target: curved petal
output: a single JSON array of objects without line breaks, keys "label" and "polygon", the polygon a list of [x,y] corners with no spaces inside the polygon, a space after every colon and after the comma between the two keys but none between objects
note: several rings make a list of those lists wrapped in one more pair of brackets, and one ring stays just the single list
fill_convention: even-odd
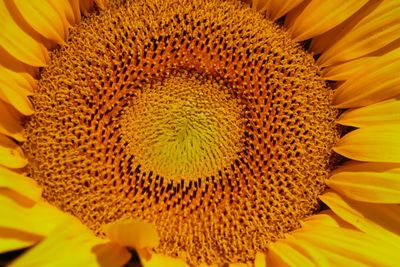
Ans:
[{"label": "curved petal", "polygon": [[28,233],[42,236],[46,236],[50,234],[60,222],[64,221],[69,216],[51,205],[43,202],[30,203],[29,206],[21,204],[14,196],[10,198],[3,189],[0,193],[0,213],[7,216],[1,216],[0,221],[0,227],[8,228]]},{"label": "curved petal", "polygon": [[0,121],[0,133],[13,138],[18,141],[23,141],[25,140],[24,133],[24,129],[22,125],[21,124],[21,120],[20,116],[17,115],[17,113],[12,106],[0,100],[0,113],[2,117]]},{"label": "curved petal", "polygon": [[383,1],[370,1],[353,16],[342,24],[323,35],[313,39],[311,46],[311,50],[317,53],[324,51],[317,62],[322,67],[328,66],[360,57],[366,55],[379,49],[399,38],[398,32],[400,31],[400,5],[399,1],[385,0]]},{"label": "curved petal", "polygon": [[0,135],[0,165],[10,168],[23,168],[28,162],[24,157],[21,148],[13,141],[9,138],[1,134]]},{"label": "curved petal", "polygon": [[2,18],[0,21],[0,28],[2,29],[2,33],[0,36],[0,40],[1,48],[3,49],[13,57],[18,60],[29,65],[39,67],[45,66],[49,58],[48,52],[46,47],[20,28],[13,20],[6,5],[4,1],[0,1],[0,17]]},{"label": "curved petal", "polygon": [[97,266],[110,267],[115,267],[122,266],[129,260],[130,256],[129,252],[123,248],[115,244],[105,244],[105,241],[95,237],[92,233],[73,218],[68,218],[61,223],[54,231],[49,234],[47,238],[29,250],[10,264],[9,267],[28,266],[84,266],[93,267]]},{"label": "curved petal", "polygon": [[354,59],[354,60],[339,64],[327,67],[322,70],[322,75],[325,80],[344,81],[355,75],[361,71],[364,67],[374,63],[379,58],[375,57],[360,57],[362,58]]},{"label": "curved petal", "polygon": [[400,256],[396,249],[393,248],[392,244],[386,242],[368,234],[355,230],[334,227],[326,226],[321,226],[308,229],[301,228],[293,234],[299,241],[299,243],[305,241],[315,247],[328,261],[330,266],[393,266],[393,262],[400,262]]},{"label": "curved petal", "polygon": [[398,48],[380,57],[373,63],[364,67],[355,75],[350,78],[336,89],[333,99],[334,105],[339,108],[351,108],[369,105],[393,97],[400,95],[400,48]]},{"label": "curved petal", "polygon": [[339,192],[349,198],[360,201],[378,203],[400,203],[400,164],[364,163],[357,163],[353,172],[351,167],[352,165],[337,169],[331,176],[327,182],[328,185],[336,191]]},{"label": "curved petal", "polygon": [[11,251],[28,247],[33,245],[37,243],[43,239],[43,237],[38,235],[28,233],[21,231],[16,230],[2,227],[0,227],[0,253],[3,253]]},{"label": "curved petal", "polygon": [[294,41],[297,42],[305,40],[321,34],[333,28],[347,19],[363,6],[368,0],[358,0],[354,1],[342,0],[332,0],[328,1],[320,0],[315,0],[307,3],[307,6],[299,12],[295,10],[288,14],[285,20],[285,24],[289,30]]},{"label": "curved petal", "polygon": [[36,80],[32,78],[32,76],[26,73],[17,73],[2,67],[0,67],[0,99],[10,104],[16,108],[21,114],[28,115],[33,115],[33,109],[31,103],[27,97],[32,94],[33,87],[37,86],[36,85]]},{"label": "curved petal", "polygon": [[274,242],[270,245],[269,250],[267,254],[267,266],[295,266],[314,267],[316,266],[310,259],[293,247],[286,243],[277,241],[279,242]]},{"label": "curved petal", "polygon": [[68,33],[65,30],[65,25],[68,24],[65,17],[61,16],[58,11],[56,7],[52,5],[51,1],[47,0],[37,0],[33,1],[25,0],[19,0],[14,2],[20,12],[24,18],[29,24],[34,29],[43,36],[54,41],[58,43],[63,43]]},{"label": "curved petal", "polygon": [[255,257],[254,266],[255,267],[264,267],[268,266],[266,264],[266,255],[265,253],[257,252]]},{"label": "curved petal", "polygon": [[131,247],[136,249],[149,248],[157,247],[159,242],[158,234],[153,224],[138,220],[122,220],[106,225],[104,230],[107,236],[110,240],[122,245]]},{"label": "curved petal", "polygon": [[94,4],[94,0],[80,0],[80,2],[79,3],[81,12],[85,15],[87,15],[90,9],[93,5]]},{"label": "curved petal", "polygon": [[303,2],[305,0],[293,0],[289,1],[273,0],[253,0],[253,7],[257,10],[261,12],[266,10],[269,16],[272,20],[276,20],[283,16],[291,10],[293,9]]},{"label": "curved petal", "polygon": [[327,192],[319,198],[327,205],[339,216],[344,220],[352,224],[359,229],[367,234],[383,240],[395,246],[400,247],[400,206],[393,204],[376,204],[360,202],[348,199],[334,192]]},{"label": "curved petal", "polygon": [[400,124],[400,99],[392,99],[389,100],[370,105],[364,107],[353,109],[348,110],[341,115],[337,121],[340,124],[344,125],[357,127],[361,128],[365,127],[382,125],[393,124]]},{"label": "curved petal", "polygon": [[394,125],[388,125],[372,127],[368,127],[355,130],[347,134],[339,140],[333,149],[336,152],[348,158],[361,161],[381,162],[396,163],[400,163],[400,125],[392,124]]},{"label": "curved petal", "polygon": [[34,201],[38,201],[40,199],[42,191],[40,187],[36,183],[33,179],[26,177],[1,166],[0,167],[0,188],[7,188],[11,189],[28,198]]}]

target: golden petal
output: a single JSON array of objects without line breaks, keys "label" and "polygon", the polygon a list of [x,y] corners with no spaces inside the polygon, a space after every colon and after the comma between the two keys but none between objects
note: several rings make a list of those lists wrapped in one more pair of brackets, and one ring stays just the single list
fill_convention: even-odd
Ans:
[{"label": "golden petal", "polygon": [[80,2],[79,3],[81,12],[85,15],[87,15],[90,9],[93,5],[94,4],[94,0],[80,0]]},{"label": "golden petal", "polygon": [[400,163],[400,125],[395,124],[389,125],[361,128],[353,131],[347,134],[339,140],[333,149],[336,152],[348,158],[360,161],[382,162],[395,163]]},{"label": "golden petal", "polygon": [[8,195],[4,189],[0,193],[0,213],[7,216],[1,216],[0,221],[0,227],[4,227],[37,235],[46,236],[50,234],[58,224],[70,216],[55,208],[47,203],[41,202],[34,203],[29,206],[22,205],[13,195],[11,198],[9,193]]},{"label": "golden petal", "polygon": [[56,7],[52,5],[51,1],[47,0],[37,0],[33,1],[27,0],[17,0],[15,4],[23,17],[29,24],[34,29],[43,36],[54,41],[58,43],[63,43],[67,35],[65,24],[68,24],[65,17],[61,16],[58,11]]},{"label": "golden petal", "polygon": [[362,7],[368,0],[347,1],[349,0],[331,0],[329,1],[319,0],[307,2],[306,6],[300,11],[294,10],[288,14],[285,20],[285,24],[291,34],[294,41],[299,42],[316,36],[328,31],[341,23],[347,19]]},{"label": "golden petal", "polygon": [[303,2],[305,0],[293,0],[289,1],[273,0],[253,0],[253,7],[257,10],[261,12],[266,10],[269,16],[272,20],[276,20],[283,16],[291,10],[293,9]]},{"label": "golden petal", "polygon": [[267,256],[267,266],[296,266],[313,267],[316,265],[312,261],[301,252],[297,251],[297,249],[293,247],[286,243],[277,241],[271,244],[268,251]]},{"label": "golden petal", "polygon": [[[391,244],[365,233],[355,230],[326,226],[313,227],[308,229],[300,229],[292,235],[299,239],[299,243],[305,241],[309,243],[325,257],[328,261],[330,266],[392,266],[394,262],[400,262],[400,256]],[[378,257],[375,255],[381,255]]]},{"label": "golden petal", "polygon": [[354,171],[349,165],[343,168],[337,169],[331,176],[327,183],[333,189],[351,199],[367,202],[380,203],[400,203],[400,164],[364,163],[358,163]]},{"label": "golden petal", "polygon": [[400,99],[391,99],[389,100],[370,105],[360,108],[352,109],[348,110],[341,115],[337,121],[340,124],[344,125],[357,127],[361,128],[365,127],[382,125],[393,124],[400,124]]},{"label": "golden petal", "polygon": [[45,66],[49,58],[47,48],[43,44],[39,42],[20,28],[14,21],[4,1],[0,1],[0,15],[2,19],[0,21],[0,28],[2,29],[2,33],[0,36],[0,43],[3,49],[10,55],[16,59],[28,65],[40,67]]},{"label": "golden petal", "polygon": [[43,237],[41,236],[28,233],[21,231],[16,230],[2,227],[0,227],[0,253],[3,253],[24,248],[31,246],[37,243],[43,239]]},{"label": "golden petal", "polygon": [[400,247],[400,206],[396,204],[379,204],[367,203],[351,200],[334,192],[329,191],[320,197],[322,201],[326,204],[339,216],[344,220],[352,224],[359,229],[367,234],[383,240],[389,243],[392,245]]},{"label": "golden petal", "polygon": [[65,220],[52,232],[48,236],[48,237],[19,257],[9,265],[10,267],[29,266],[82,266],[93,267],[97,266],[110,267],[114,267],[123,266],[129,259],[130,255],[128,251],[115,244],[105,244],[105,241],[96,237],[87,229],[74,219],[70,218]]},{"label": "golden petal", "polygon": [[400,48],[398,48],[380,57],[373,63],[364,67],[356,74],[350,78],[336,89],[333,99],[333,104],[339,108],[351,108],[364,106],[379,102],[380,101],[394,97],[400,94]]},{"label": "golden petal", "polygon": [[323,78],[327,80],[344,81],[355,75],[361,71],[364,67],[371,64],[377,60],[379,58],[375,57],[360,57],[362,58],[354,59],[354,60],[339,64],[331,66],[328,67],[322,70],[322,72]]},{"label": "golden petal", "polygon": [[0,113],[2,117],[0,121],[0,133],[13,138],[18,141],[23,141],[25,140],[24,133],[24,129],[22,125],[21,124],[21,119],[19,115],[17,115],[18,111],[17,113],[12,106],[0,100]]},{"label": "golden petal", "polygon": [[107,225],[104,230],[108,238],[113,241],[119,244],[137,249],[148,248],[153,248],[158,246],[159,240],[158,234],[153,224],[138,220],[122,220]]},{"label": "golden petal", "polygon": [[19,174],[1,166],[0,167],[0,188],[7,188],[11,189],[28,198],[34,201],[38,201],[40,199],[42,190],[36,183],[33,179],[27,177]]},{"label": "golden petal", "polygon": [[12,140],[6,136],[2,134],[0,134],[0,165],[10,168],[23,168],[28,163],[24,156],[22,151],[20,147]]},{"label": "golden petal", "polygon": [[375,51],[385,46],[399,38],[398,32],[400,31],[400,1],[385,0],[383,1],[370,1],[353,16],[348,20],[338,26],[330,31],[314,39],[311,46],[311,50],[317,53],[323,52],[317,62],[322,67],[328,66],[360,57]]},{"label": "golden petal", "polygon": [[68,4],[69,3],[74,15],[74,22],[75,24],[80,22],[81,18],[80,4],[80,0],[68,0]]}]

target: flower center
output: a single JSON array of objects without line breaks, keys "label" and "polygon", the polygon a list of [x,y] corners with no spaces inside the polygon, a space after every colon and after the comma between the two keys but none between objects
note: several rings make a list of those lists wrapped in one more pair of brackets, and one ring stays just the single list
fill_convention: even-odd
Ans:
[{"label": "flower center", "polygon": [[312,57],[291,41],[288,35],[276,25],[237,1],[182,0],[138,0],[113,3],[108,10],[92,14],[73,30],[65,45],[52,53],[50,65],[42,71],[38,87],[32,98],[36,113],[25,125],[27,140],[23,145],[29,164],[28,174],[43,187],[43,197],[67,212],[72,213],[101,237],[104,224],[123,218],[138,218],[154,223],[162,240],[156,251],[172,256],[185,255],[190,264],[209,263],[246,262],[254,259],[256,252],[267,250],[268,243],[299,227],[299,220],[317,212],[319,208],[318,196],[323,192],[331,166],[331,148],[339,136],[334,124],[338,112],[330,105],[332,92],[322,79]]},{"label": "flower center", "polygon": [[169,180],[176,181],[183,179],[188,181],[217,174],[218,170],[222,169],[233,161],[242,148],[240,141],[242,134],[242,125],[244,124],[242,108],[236,99],[229,95],[229,88],[221,85],[215,81],[196,75],[186,75],[178,74],[163,81],[150,86],[137,94],[133,100],[127,112],[123,115],[121,124],[124,138],[128,141],[128,149],[130,154],[135,156],[141,167],[142,171],[155,173]]}]

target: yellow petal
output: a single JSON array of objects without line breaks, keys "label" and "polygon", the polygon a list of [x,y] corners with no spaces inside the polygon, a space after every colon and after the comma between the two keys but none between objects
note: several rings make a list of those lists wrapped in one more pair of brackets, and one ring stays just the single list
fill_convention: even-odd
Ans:
[{"label": "yellow petal", "polygon": [[385,0],[383,1],[370,1],[353,16],[348,20],[331,31],[314,39],[311,48],[312,51],[319,52],[324,51],[317,62],[321,67],[327,66],[354,59],[366,55],[383,47],[395,40],[399,37],[398,33],[400,30],[400,1]]},{"label": "yellow petal", "polygon": [[106,225],[104,230],[107,236],[110,240],[122,245],[137,249],[158,247],[159,239],[157,232],[153,224],[138,220],[122,220]]},{"label": "yellow petal", "polygon": [[5,195],[3,189],[0,193],[0,214],[7,216],[0,216],[0,227],[4,227],[26,232],[29,233],[42,236],[46,236],[61,222],[70,216],[57,209],[49,204],[42,202],[33,203],[33,205],[28,206],[22,205],[17,201],[15,199]]},{"label": "yellow petal", "polygon": [[94,0],[80,0],[79,5],[80,3],[80,8],[81,12],[85,15],[87,15],[90,9],[93,5],[94,4]]},{"label": "yellow petal", "polygon": [[303,254],[292,247],[288,244],[283,242],[278,241],[271,244],[268,251],[267,256],[267,266],[298,266],[311,267],[315,266],[312,261]]},{"label": "yellow petal", "polygon": [[49,0],[37,0],[33,1],[27,0],[17,0],[15,4],[23,17],[29,24],[34,29],[38,32],[45,37],[54,41],[58,43],[63,43],[67,35],[64,24],[67,21],[64,21],[65,17],[64,18],[57,12],[57,8],[54,7]]},{"label": "yellow petal", "polygon": [[360,72],[364,67],[369,65],[375,62],[375,61],[380,58],[374,57],[362,57],[357,59],[343,63],[327,67],[327,68],[323,69],[322,74],[324,79],[327,80],[342,81],[346,80]]},{"label": "yellow petal", "polygon": [[2,117],[1,116],[0,123],[0,133],[13,138],[18,141],[23,141],[25,140],[24,135],[24,130],[21,124],[21,118],[15,113],[17,113],[12,106],[0,100],[0,113]]},{"label": "yellow petal", "polygon": [[39,42],[24,31],[14,22],[4,1],[0,1],[0,17],[2,18],[0,21],[0,27],[2,31],[0,38],[1,49],[3,49],[13,57],[20,61],[29,65],[38,67],[45,66],[49,58],[47,48],[43,44]]},{"label": "yellow petal", "polygon": [[376,238],[375,237],[359,231],[334,227],[324,226],[314,227],[311,229],[300,229],[293,234],[300,240],[305,240],[314,246],[329,262],[331,266],[393,266],[393,262],[400,262],[400,256],[396,249],[390,244]]},{"label": "yellow petal", "polygon": [[141,258],[141,262],[143,267],[159,267],[163,266],[180,267],[186,267],[190,266],[188,265],[181,259],[173,258],[165,256],[158,254],[153,254],[149,260],[144,259],[144,257],[139,257]]},{"label": "yellow petal", "polygon": [[380,102],[375,104],[360,108],[352,109],[348,110],[341,115],[337,122],[343,125],[352,126],[361,128],[365,127],[382,125],[393,124],[400,124],[400,100],[396,99],[392,99],[386,101]]},{"label": "yellow petal", "polygon": [[16,250],[28,247],[33,245],[43,239],[43,237],[41,236],[36,235],[12,229],[0,227],[0,253],[4,253],[10,251]]},{"label": "yellow petal", "polygon": [[255,257],[254,266],[255,267],[267,267],[266,262],[266,254],[261,252],[257,252]]},{"label": "yellow petal", "polygon": [[363,6],[368,0],[349,1],[347,0],[333,0],[327,1],[321,0],[309,1],[306,6],[300,11],[294,10],[288,14],[285,20],[285,24],[289,31],[292,35],[292,39],[296,42],[302,41],[321,34],[333,28],[347,19]]},{"label": "yellow petal", "polygon": [[287,235],[285,239],[281,240],[280,242],[290,245],[293,249],[297,250],[314,263],[314,266],[329,266],[329,263],[327,258],[322,254],[320,250],[319,250],[308,242],[302,239],[297,237],[296,233],[291,232],[293,233]]},{"label": "yellow petal", "polygon": [[0,165],[11,168],[22,168],[28,163],[26,159],[24,158],[23,153],[20,147],[13,141],[9,138],[1,134],[0,135]]},{"label": "yellow petal", "polygon": [[80,8],[79,0],[68,0],[68,2],[73,12],[74,16],[74,22],[72,23],[79,23],[81,19],[81,15]]},{"label": "yellow petal", "polygon": [[91,251],[96,254],[97,262],[98,262],[100,266],[108,266],[112,267],[117,266],[125,266],[127,265],[123,265],[128,262],[131,257],[131,253],[124,247],[117,244],[116,243],[108,242],[109,243],[100,244],[93,247]]},{"label": "yellow petal", "polygon": [[0,67],[0,75],[1,73],[0,82],[0,99],[10,104],[16,108],[21,114],[26,115],[33,115],[33,109],[30,101],[27,97],[32,94],[33,89],[36,85],[36,81],[32,77],[32,76],[26,73],[17,73],[2,67]]},{"label": "yellow petal", "polygon": [[355,130],[347,134],[339,140],[333,149],[336,152],[348,158],[360,161],[382,162],[395,163],[400,163],[400,125],[389,125],[363,128]]},{"label": "yellow petal", "polygon": [[348,199],[334,192],[328,192],[319,198],[326,204],[339,216],[344,220],[352,224],[359,229],[367,234],[383,240],[390,243],[395,246],[400,246],[400,206],[393,204],[377,204],[360,202]]},{"label": "yellow petal", "polygon": [[330,210],[324,210],[315,215],[313,215],[304,219],[302,223],[302,227],[309,227],[311,228],[316,225],[317,226],[322,226],[320,225],[334,227],[352,229],[356,229],[352,225],[345,221],[335,214]]},{"label": "yellow petal", "polygon": [[276,20],[283,16],[291,10],[293,9],[304,1],[305,0],[293,0],[289,1],[273,0],[257,0],[255,1],[253,0],[253,7],[257,10],[261,12],[266,10],[269,16],[272,20]]},{"label": "yellow petal", "polygon": [[42,190],[36,183],[33,179],[26,177],[1,166],[0,167],[0,187],[9,188],[34,201],[38,201],[40,199]]},{"label": "yellow petal", "polygon": [[101,9],[105,9],[106,8],[108,4],[108,0],[95,0],[96,5]]},{"label": "yellow petal", "polygon": [[380,203],[400,203],[400,164],[376,163],[357,163],[355,170],[348,166],[344,168],[340,168],[335,171],[327,182],[328,185],[336,191],[351,199],[367,202]]},{"label": "yellow petal", "polygon": [[369,105],[398,95],[400,94],[400,48],[398,48],[380,57],[373,63],[362,68],[356,75],[352,76],[335,90],[333,102],[338,108],[351,108]]},{"label": "yellow petal", "polygon": [[0,67],[4,68],[3,67],[15,72],[24,72],[29,74],[33,77],[37,77],[38,75],[39,69],[36,67],[34,67],[20,61],[14,57],[6,51],[4,49],[1,45],[0,47]]},{"label": "yellow petal", "polygon": [[108,244],[104,245],[105,241],[94,236],[89,230],[85,228],[78,222],[72,219],[66,219],[45,239],[22,255],[9,265],[10,267],[45,266],[83,266],[92,267],[96,266],[113,267],[123,266],[128,261],[130,256],[128,252],[122,248],[114,244]]}]

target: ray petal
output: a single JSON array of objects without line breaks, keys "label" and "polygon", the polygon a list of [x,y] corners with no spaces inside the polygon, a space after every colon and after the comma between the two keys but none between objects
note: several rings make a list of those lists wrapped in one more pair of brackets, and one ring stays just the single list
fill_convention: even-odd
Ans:
[{"label": "ray petal", "polygon": [[[400,164],[365,163],[361,163],[357,166],[360,168],[365,167],[365,171],[351,171],[351,168],[337,169],[331,176],[327,182],[328,185],[336,191],[351,199],[367,202],[380,203],[400,203]],[[382,166],[376,166],[381,165],[387,166],[387,169],[382,170]]]},{"label": "ray petal", "polygon": [[341,115],[337,121],[339,124],[361,128],[365,127],[382,125],[393,124],[400,124],[400,99],[392,99],[390,100],[384,101],[364,107],[353,109],[348,110]]},{"label": "ray petal", "polygon": [[363,6],[368,0],[351,1],[343,0],[331,0],[329,1],[319,0],[308,2],[306,7],[299,12],[294,11],[288,14],[285,20],[285,25],[288,27],[289,31],[292,35],[293,40],[297,42],[305,40],[321,34],[333,28],[347,19]]},{"label": "ray petal", "polygon": [[158,234],[153,224],[138,220],[123,220],[112,223],[106,226],[104,230],[108,238],[116,243],[138,249],[145,248],[150,248],[157,247],[159,242]]},{"label": "ray petal", "polygon": [[58,43],[63,43],[65,38],[67,34],[65,30],[65,17],[61,16],[58,11],[56,7],[52,5],[51,1],[47,0],[37,0],[33,1],[25,0],[19,0],[14,2],[15,4],[22,15],[29,25],[43,36],[54,41]]},{"label": "ray petal", "polygon": [[3,253],[24,248],[31,246],[40,241],[44,238],[43,237],[38,235],[27,233],[25,232],[12,229],[0,227],[0,253]]},{"label": "ray petal", "polygon": [[96,237],[87,229],[74,219],[66,219],[44,240],[29,250],[10,264],[9,267],[28,266],[84,266],[93,267],[97,266],[110,267],[114,267],[122,266],[130,259],[130,253],[123,248],[115,244],[105,244],[105,241]]},{"label": "ray petal", "polygon": [[40,199],[42,190],[36,183],[33,179],[26,177],[1,166],[0,167],[0,188],[2,187],[11,189],[30,199],[34,201],[38,201]]},{"label": "ray petal", "polygon": [[20,147],[12,140],[6,136],[2,134],[0,134],[0,165],[10,168],[20,168],[24,167],[28,163],[26,159],[24,158],[23,153]]},{"label": "ray petal", "polygon": [[282,0],[253,0],[253,6],[256,10],[260,11],[264,11],[266,10],[269,16],[272,20],[276,20],[283,16],[291,10],[293,9],[303,2],[305,0],[280,1]]},{"label": "ray petal", "polygon": [[286,243],[277,241],[271,244],[268,251],[267,256],[267,266],[297,266],[312,267],[316,265],[302,253],[293,247]]},{"label": "ray petal", "polygon": [[10,55],[16,59],[20,61],[29,65],[38,67],[45,66],[49,58],[47,48],[43,44],[39,42],[24,31],[13,21],[12,17],[9,12],[4,1],[0,1],[0,15],[2,19],[0,21],[0,27],[2,31],[0,38],[1,49],[3,49]]},{"label": "ray petal", "polygon": [[395,248],[391,244],[365,233],[355,230],[334,227],[326,226],[321,226],[308,229],[301,229],[295,232],[292,236],[296,236],[299,240],[308,242],[316,248],[329,262],[331,266],[393,266],[393,262],[399,262],[400,256]]},{"label": "ray petal", "polygon": [[81,0],[79,1],[80,7],[81,12],[85,15],[87,15],[90,9],[93,5],[94,4],[94,0]]},{"label": "ray petal", "polygon": [[364,106],[394,97],[400,94],[400,48],[398,48],[380,57],[373,63],[362,68],[356,75],[352,76],[335,90],[333,102],[337,108],[351,108]]},{"label": "ray petal", "polygon": [[357,59],[343,63],[331,66],[326,68],[322,70],[323,77],[325,80],[344,81],[355,75],[361,71],[364,67],[374,63],[377,59],[377,57],[362,57]]},{"label": "ray petal", "polygon": [[364,56],[381,48],[399,38],[398,33],[400,30],[400,4],[398,1],[386,0],[381,1],[370,1],[353,16],[342,24],[325,35],[321,35],[312,41],[311,50],[316,52],[320,52],[326,49],[319,58],[317,62],[321,67],[329,66],[335,64]]},{"label": "ray petal", "polygon": [[10,189],[1,189],[0,194],[0,208],[1,214],[6,214],[6,216],[1,216],[0,221],[0,227],[4,227],[37,235],[46,236],[51,233],[58,224],[63,221],[69,216],[51,205],[43,202],[38,202],[36,203],[32,202],[28,204],[23,204],[13,195],[10,199],[10,195],[6,190]]},{"label": "ray petal", "polygon": [[347,134],[339,140],[333,149],[336,152],[348,158],[360,161],[382,162],[395,163],[400,163],[400,125],[386,125],[382,126],[368,127],[355,130]]},{"label": "ray petal", "polygon": [[17,112],[16,112],[12,106],[0,100],[0,113],[2,117],[0,121],[0,133],[13,138],[18,141],[23,141],[25,140],[24,135],[24,129],[22,125],[21,124],[21,119]]},{"label": "ray petal", "polygon": [[396,204],[379,204],[367,203],[351,200],[334,192],[330,191],[320,197],[322,201],[326,204],[339,216],[344,220],[352,224],[359,229],[367,234],[383,240],[395,246],[400,247],[400,206]]}]

